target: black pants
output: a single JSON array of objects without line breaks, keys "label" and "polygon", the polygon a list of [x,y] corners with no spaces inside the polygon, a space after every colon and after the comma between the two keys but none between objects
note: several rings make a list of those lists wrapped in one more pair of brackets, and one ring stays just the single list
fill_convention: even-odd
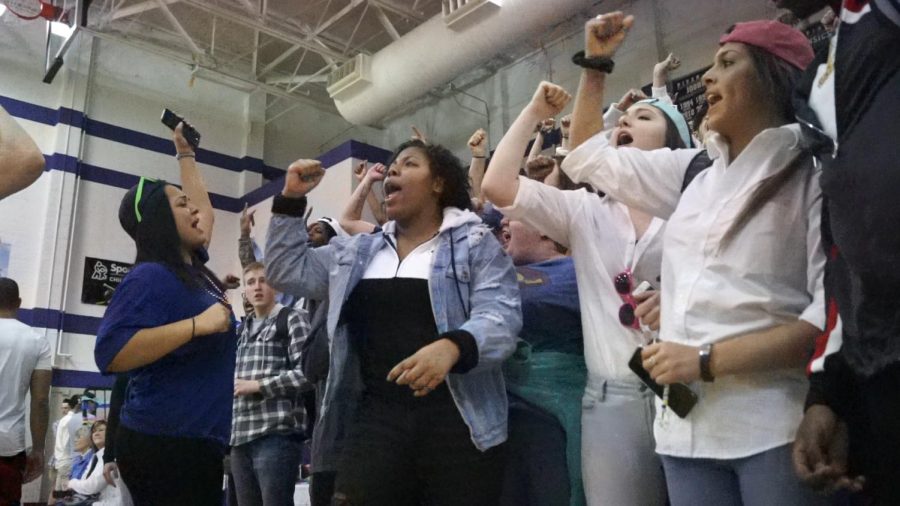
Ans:
[{"label": "black pants", "polygon": [[360,406],[357,421],[351,429],[343,452],[335,486],[335,505],[395,506],[418,505],[497,506],[503,477],[504,444],[481,453],[473,444],[468,429],[449,395],[441,402],[389,402],[382,399],[365,399]]},{"label": "black pants", "polygon": [[221,506],[223,502],[222,488],[224,451],[219,444],[211,440],[147,435],[133,431],[120,425],[117,432],[117,461],[123,480],[127,485],[135,506]]},{"label": "black pants", "polygon": [[854,408],[847,416],[850,435],[851,464],[854,472],[862,473],[867,478],[865,495],[870,496],[870,501],[863,500],[858,504],[868,504],[894,506],[900,504],[900,363],[896,363],[866,380],[860,383]]},{"label": "black pants", "polygon": [[507,461],[502,495],[498,504],[502,506],[569,506],[571,493],[566,452],[566,433],[556,418],[524,401],[511,396],[509,408],[509,438],[507,444]]},{"label": "black pants", "polygon": [[336,476],[336,472],[313,472],[310,478],[310,501],[312,506],[330,506],[332,501],[332,497],[334,493],[334,489]]}]

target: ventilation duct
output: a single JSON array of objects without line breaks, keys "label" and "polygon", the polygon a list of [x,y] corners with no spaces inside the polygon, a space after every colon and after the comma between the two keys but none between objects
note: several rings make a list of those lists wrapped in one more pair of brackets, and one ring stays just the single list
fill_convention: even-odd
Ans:
[{"label": "ventilation duct", "polygon": [[350,59],[328,75],[327,82],[327,91],[332,98],[343,96],[352,95],[354,91],[362,87],[371,82],[371,56],[361,53],[355,57]]},{"label": "ventilation duct", "polygon": [[[497,8],[498,0],[454,0],[455,9],[445,9],[444,14],[436,16],[419,26],[371,57],[370,83],[358,82],[353,86],[332,95],[338,110],[347,121],[360,125],[370,125],[412,100],[470,70],[524,39],[545,32],[550,27],[593,5],[595,0],[503,0],[501,7]],[[465,26],[461,27],[451,19],[443,19],[455,15],[465,14]]]},{"label": "ventilation duct", "polygon": [[442,18],[447,26],[455,30],[461,30],[468,26],[470,22],[475,22],[501,6],[503,0],[442,0]]}]

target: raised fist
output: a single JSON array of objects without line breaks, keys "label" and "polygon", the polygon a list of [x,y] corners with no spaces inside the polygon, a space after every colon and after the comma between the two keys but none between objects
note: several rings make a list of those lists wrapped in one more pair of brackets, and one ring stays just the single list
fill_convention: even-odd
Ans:
[{"label": "raised fist", "polygon": [[654,80],[654,86],[658,86],[663,85],[668,78],[669,72],[675,70],[680,67],[681,61],[670,52],[666,58],[655,65],[653,70]]},{"label": "raised fist", "polygon": [[585,57],[604,57],[611,58],[624,40],[628,31],[633,24],[634,16],[626,16],[620,11],[601,15],[586,22],[585,27]]},{"label": "raised fist", "polygon": [[381,163],[377,163],[368,169],[364,177],[374,181],[382,181],[386,178],[387,167]]},{"label": "raised fist", "polygon": [[542,81],[539,85],[529,105],[535,113],[545,118],[550,118],[559,114],[566,106],[572,97],[566,90],[559,86],[550,82]]},{"label": "raised fist", "polygon": [[616,108],[623,112],[624,112],[634,104],[639,101],[648,98],[641,90],[635,89],[631,89],[625,93],[616,105]]},{"label": "raised fist", "polygon": [[364,178],[366,174],[367,170],[367,161],[362,161],[355,167],[353,171],[355,176],[357,180],[361,182]]},{"label": "raised fist", "polygon": [[286,197],[293,198],[299,198],[306,195],[320,183],[325,172],[318,160],[301,159],[294,162],[290,165],[286,173],[284,186],[282,194]]},{"label": "raised fist", "polygon": [[486,155],[487,139],[487,132],[483,129],[480,128],[473,133],[468,142],[469,148],[473,156],[483,157]]},{"label": "raised fist", "polygon": [[256,210],[255,209],[248,212],[248,204],[246,202],[239,221],[240,227],[241,237],[246,238],[250,236],[251,228],[255,225],[255,221],[254,216]]}]

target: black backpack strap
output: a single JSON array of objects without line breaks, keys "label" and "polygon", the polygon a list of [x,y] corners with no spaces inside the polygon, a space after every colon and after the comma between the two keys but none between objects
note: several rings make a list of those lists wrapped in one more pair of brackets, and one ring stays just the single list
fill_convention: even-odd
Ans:
[{"label": "black backpack strap", "polygon": [[317,303],[312,316],[309,334],[302,347],[301,361],[302,371],[307,380],[314,384],[326,379],[330,365],[330,347],[327,331],[327,322],[328,304],[327,300]]},{"label": "black backpack strap", "polygon": [[289,344],[291,338],[288,325],[288,321],[291,309],[290,307],[284,306],[279,312],[276,318],[276,336],[279,342],[288,342]]},{"label": "black backpack strap", "polygon": [[683,193],[696,176],[708,168],[713,163],[706,150],[705,149],[701,151],[691,160],[685,173],[681,189],[681,193]]}]

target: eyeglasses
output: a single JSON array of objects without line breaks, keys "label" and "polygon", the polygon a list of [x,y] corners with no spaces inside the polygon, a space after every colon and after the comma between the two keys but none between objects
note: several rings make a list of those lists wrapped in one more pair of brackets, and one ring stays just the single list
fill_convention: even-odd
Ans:
[{"label": "eyeglasses", "polygon": [[139,206],[142,197],[144,186],[147,181],[154,183],[158,181],[155,179],[147,178],[142,176],[139,181],[134,203],[135,213],[138,223],[141,223],[142,217]]},{"label": "eyeglasses", "polygon": [[638,319],[635,314],[637,303],[631,293],[634,288],[633,277],[631,271],[627,269],[616,276],[613,281],[616,290],[623,302],[619,309],[619,320],[622,325],[639,330],[640,326]]}]

